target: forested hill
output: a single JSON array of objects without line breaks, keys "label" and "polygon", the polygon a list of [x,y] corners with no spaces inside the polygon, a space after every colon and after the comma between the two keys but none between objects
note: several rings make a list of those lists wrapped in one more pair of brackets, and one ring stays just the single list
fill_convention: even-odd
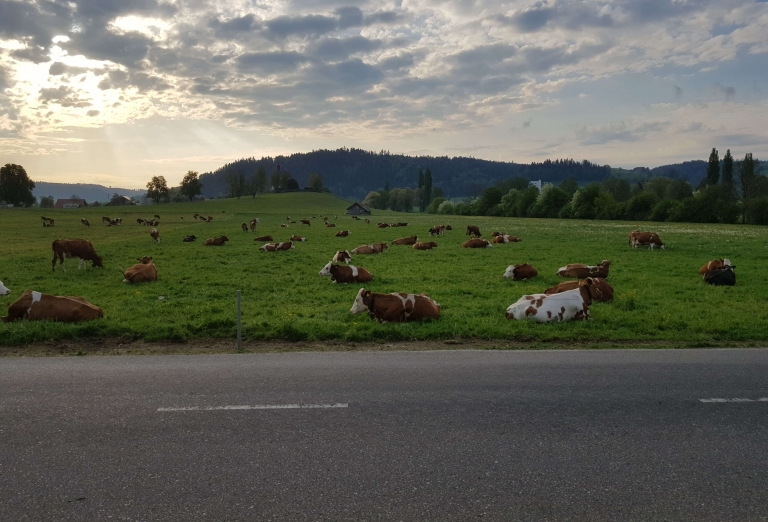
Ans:
[{"label": "forested hill", "polygon": [[274,172],[279,163],[282,171],[287,171],[303,187],[307,185],[310,173],[315,172],[321,176],[326,187],[336,194],[363,201],[368,192],[384,187],[387,181],[390,187],[417,187],[419,169],[430,168],[433,178],[433,186],[442,188],[447,197],[477,195],[485,188],[505,179],[519,177],[556,183],[573,176],[581,182],[602,180],[611,173],[609,168],[593,164],[587,161],[579,162],[571,160],[547,160],[541,163],[523,164],[490,161],[464,157],[455,158],[423,156],[414,157],[390,153],[383,151],[378,153],[355,149],[342,148],[337,150],[319,150],[308,153],[298,153],[287,156],[242,159],[200,176],[205,197],[225,196],[228,191],[228,176],[242,173],[248,178],[252,177],[260,165],[264,166],[268,174]]}]

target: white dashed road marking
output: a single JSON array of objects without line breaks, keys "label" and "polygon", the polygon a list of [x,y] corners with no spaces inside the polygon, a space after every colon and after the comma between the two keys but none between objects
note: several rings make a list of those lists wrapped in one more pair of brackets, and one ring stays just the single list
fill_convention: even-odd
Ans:
[{"label": "white dashed road marking", "polygon": [[332,403],[330,404],[287,404],[265,405],[235,405],[213,406],[165,407],[158,408],[156,412],[173,412],[196,411],[210,411],[233,410],[278,410],[301,409],[325,409],[348,408],[348,403]]},{"label": "white dashed road marking", "polygon": [[768,402],[768,397],[762,397],[757,399],[743,398],[704,398],[698,400],[703,403],[739,403],[762,402]]}]

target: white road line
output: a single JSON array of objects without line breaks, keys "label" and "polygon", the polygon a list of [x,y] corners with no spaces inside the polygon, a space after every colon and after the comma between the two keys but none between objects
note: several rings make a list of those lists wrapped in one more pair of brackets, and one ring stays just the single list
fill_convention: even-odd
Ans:
[{"label": "white road line", "polygon": [[156,412],[173,412],[196,411],[210,411],[233,410],[276,410],[299,409],[321,409],[344,408],[348,408],[348,403],[333,403],[331,404],[292,404],[260,405],[235,405],[213,406],[203,407],[199,406],[179,407],[159,407]]},{"label": "white road line", "polygon": [[737,403],[760,402],[768,402],[768,397],[762,397],[757,399],[743,398],[718,398],[698,399],[703,403]]}]

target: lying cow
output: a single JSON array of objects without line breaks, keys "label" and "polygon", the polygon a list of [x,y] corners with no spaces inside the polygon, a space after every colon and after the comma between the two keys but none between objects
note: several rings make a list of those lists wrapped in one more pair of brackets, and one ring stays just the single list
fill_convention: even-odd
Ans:
[{"label": "lying cow", "polygon": [[519,242],[522,240],[517,237],[503,234],[501,235],[494,236],[493,241],[494,244],[503,244],[515,242]]},{"label": "lying cow", "polygon": [[254,241],[269,241],[269,242],[273,241],[273,237],[270,235],[263,235],[265,236],[260,236],[255,238]]},{"label": "lying cow", "polygon": [[264,245],[259,249],[260,251],[269,252],[286,251],[295,248],[293,243],[294,242],[290,241],[288,242],[272,243],[268,243]]},{"label": "lying cow", "polygon": [[412,248],[416,250],[430,250],[439,246],[436,242],[432,241],[433,242],[418,242],[414,244]]},{"label": "lying cow", "polygon": [[304,225],[311,226],[311,221],[310,223],[309,219],[300,219],[300,223]]},{"label": "lying cow", "polygon": [[727,258],[725,259],[713,260],[709,262],[700,268],[699,274],[703,275],[710,271],[711,271],[723,268],[727,266],[731,266],[731,261]]},{"label": "lying cow", "polygon": [[0,281],[0,295],[10,295],[11,291]]},{"label": "lying cow", "polygon": [[138,264],[135,264],[124,272],[124,278],[123,283],[140,283],[156,281],[157,279],[157,270],[152,260],[152,257],[145,257],[141,258],[137,258]]},{"label": "lying cow", "polygon": [[336,224],[334,223],[326,223],[325,226],[329,228],[334,227],[336,227]]},{"label": "lying cow", "polygon": [[583,279],[590,277],[607,278],[609,274],[610,262],[604,259],[598,266],[590,266],[583,264],[569,264],[564,267],[562,267],[557,271],[557,275],[561,277],[565,277]]},{"label": "lying cow", "polygon": [[346,251],[337,251],[332,260],[333,262],[342,263],[340,262],[346,263],[350,263],[351,261],[351,256],[349,252],[349,251],[344,250]]},{"label": "lying cow", "polygon": [[417,243],[418,241],[418,237],[416,236],[411,236],[413,237],[404,238],[400,238],[395,240],[390,243],[393,245],[413,245]]},{"label": "lying cow", "polygon": [[185,242],[193,242],[196,240],[196,236],[192,235],[188,235],[184,237],[182,241]]},{"label": "lying cow", "polygon": [[507,268],[503,277],[519,281],[533,278],[538,276],[538,272],[532,265],[525,263],[526,264],[511,265]]},{"label": "lying cow", "polygon": [[390,225],[386,223],[378,223],[377,226],[379,228],[386,228],[390,227]]},{"label": "lying cow", "polygon": [[488,248],[492,246],[490,242],[484,239],[474,238],[461,243],[463,248]]},{"label": "lying cow", "polygon": [[206,240],[204,246],[224,246],[227,241],[229,241],[229,239],[225,236],[219,236],[221,237],[214,238],[210,238]]},{"label": "lying cow", "polygon": [[466,235],[468,235],[476,237],[480,237],[481,235],[480,230],[478,226],[473,226],[469,225],[471,226],[467,226]]},{"label": "lying cow", "polygon": [[24,319],[35,321],[46,320],[64,322],[77,322],[97,319],[103,317],[103,310],[89,303],[83,297],[53,296],[34,291],[26,290],[18,299],[9,305],[7,315],[1,319],[8,322]]},{"label": "lying cow", "polygon": [[379,244],[362,245],[354,249],[351,253],[360,254],[378,254],[382,252],[389,247],[384,243],[377,243]]},{"label": "lying cow", "polygon": [[[614,291],[610,284],[605,279],[594,277],[592,279],[595,292],[594,292],[592,297],[595,301],[610,302],[614,301]],[[583,283],[583,281],[565,281],[553,287],[548,288],[545,292],[546,295],[551,295],[561,293],[579,288]]]},{"label": "lying cow", "polygon": [[354,314],[367,312],[372,319],[378,319],[381,323],[388,322],[397,322],[430,319],[437,319],[440,315],[440,305],[425,294],[418,295],[414,294],[396,293],[385,294],[372,292],[363,288],[358,293],[350,312]]},{"label": "lying cow", "polygon": [[350,233],[350,231],[348,230],[343,230],[345,231],[340,231],[336,233],[335,232],[335,237],[348,237]]},{"label": "lying cow", "polygon": [[52,244],[53,255],[52,266],[52,271],[55,271],[56,261],[58,259],[63,270],[66,271],[64,264],[66,258],[79,258],[80,262],[77,269],[82,268],[86,261],[92,261],[92,267],[103,267],[102,261],[102,257],[97,255],[90,241],[82,239],[73,239],[71,240],[54,240]]},{"label": "lying cow", "polygon": [[308,238],[300,236],[296,235],[292,235],[290,239],[291,241],[300,242],[306,242]]},{"label": "lying cow", "polygon": [[533,320],[539,322],[555,322],[571,320],[584,320],[589,318],[589,305],[598,294],[593,280],[589,278],[580,283],[579,288],[552,295],[541,294],[527,295],[522,297],[516,302],[508,307],[506,311],[506,319],[525,320]]},{"label": "lying cow", "polygon": [[708,284],[711,284],[717,286],[734,286],[736,283],[735,270],[736,266],[728,265],[705,272],[703,280]]},{"label": "lying cow", "polygon": [[150,235],[152,239],[158,243],[160,243],[159,234],[159,230],[158,232],[157,228],[154,228],[150,231]]},{"label": "lying cow", "polygon": [[355,282],[360,283],[370,282],[373,279],[371,274],[365,268],[353,266],[334,265],[333,262],[329,262],[319,273],[320,276],[330,276],[332,281],[335,283],[342,283],[346,284]]},{"label": "lying cow", "polygon": [[635,249],[639,246],[650,246],[651,251],[655,247],[659,247],[660,249],[664,249],[664,244],[656,233],[648,232],[632,231],[629,235],[629,244]]}]

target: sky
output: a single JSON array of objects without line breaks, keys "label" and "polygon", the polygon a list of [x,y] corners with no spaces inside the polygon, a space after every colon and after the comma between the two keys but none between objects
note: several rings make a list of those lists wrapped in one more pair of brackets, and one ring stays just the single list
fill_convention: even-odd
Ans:
[{"label": "sky", "polygon": [[707,157],[713,146],[738,158],[751,151],[757,158],[768,157],[768,2],[750,0],[594,0],[502,1],[472,0],[0,0],[0,164],[20,163],[34,180],[141,188],[152,176],[162,175],[175,186],[188,170],[205,172],[242,157],[258,157],[345,147],[413,155],[466,156],[499,161],[530,162],[553,158],[584,159],[617,167],[654,166]]}]

